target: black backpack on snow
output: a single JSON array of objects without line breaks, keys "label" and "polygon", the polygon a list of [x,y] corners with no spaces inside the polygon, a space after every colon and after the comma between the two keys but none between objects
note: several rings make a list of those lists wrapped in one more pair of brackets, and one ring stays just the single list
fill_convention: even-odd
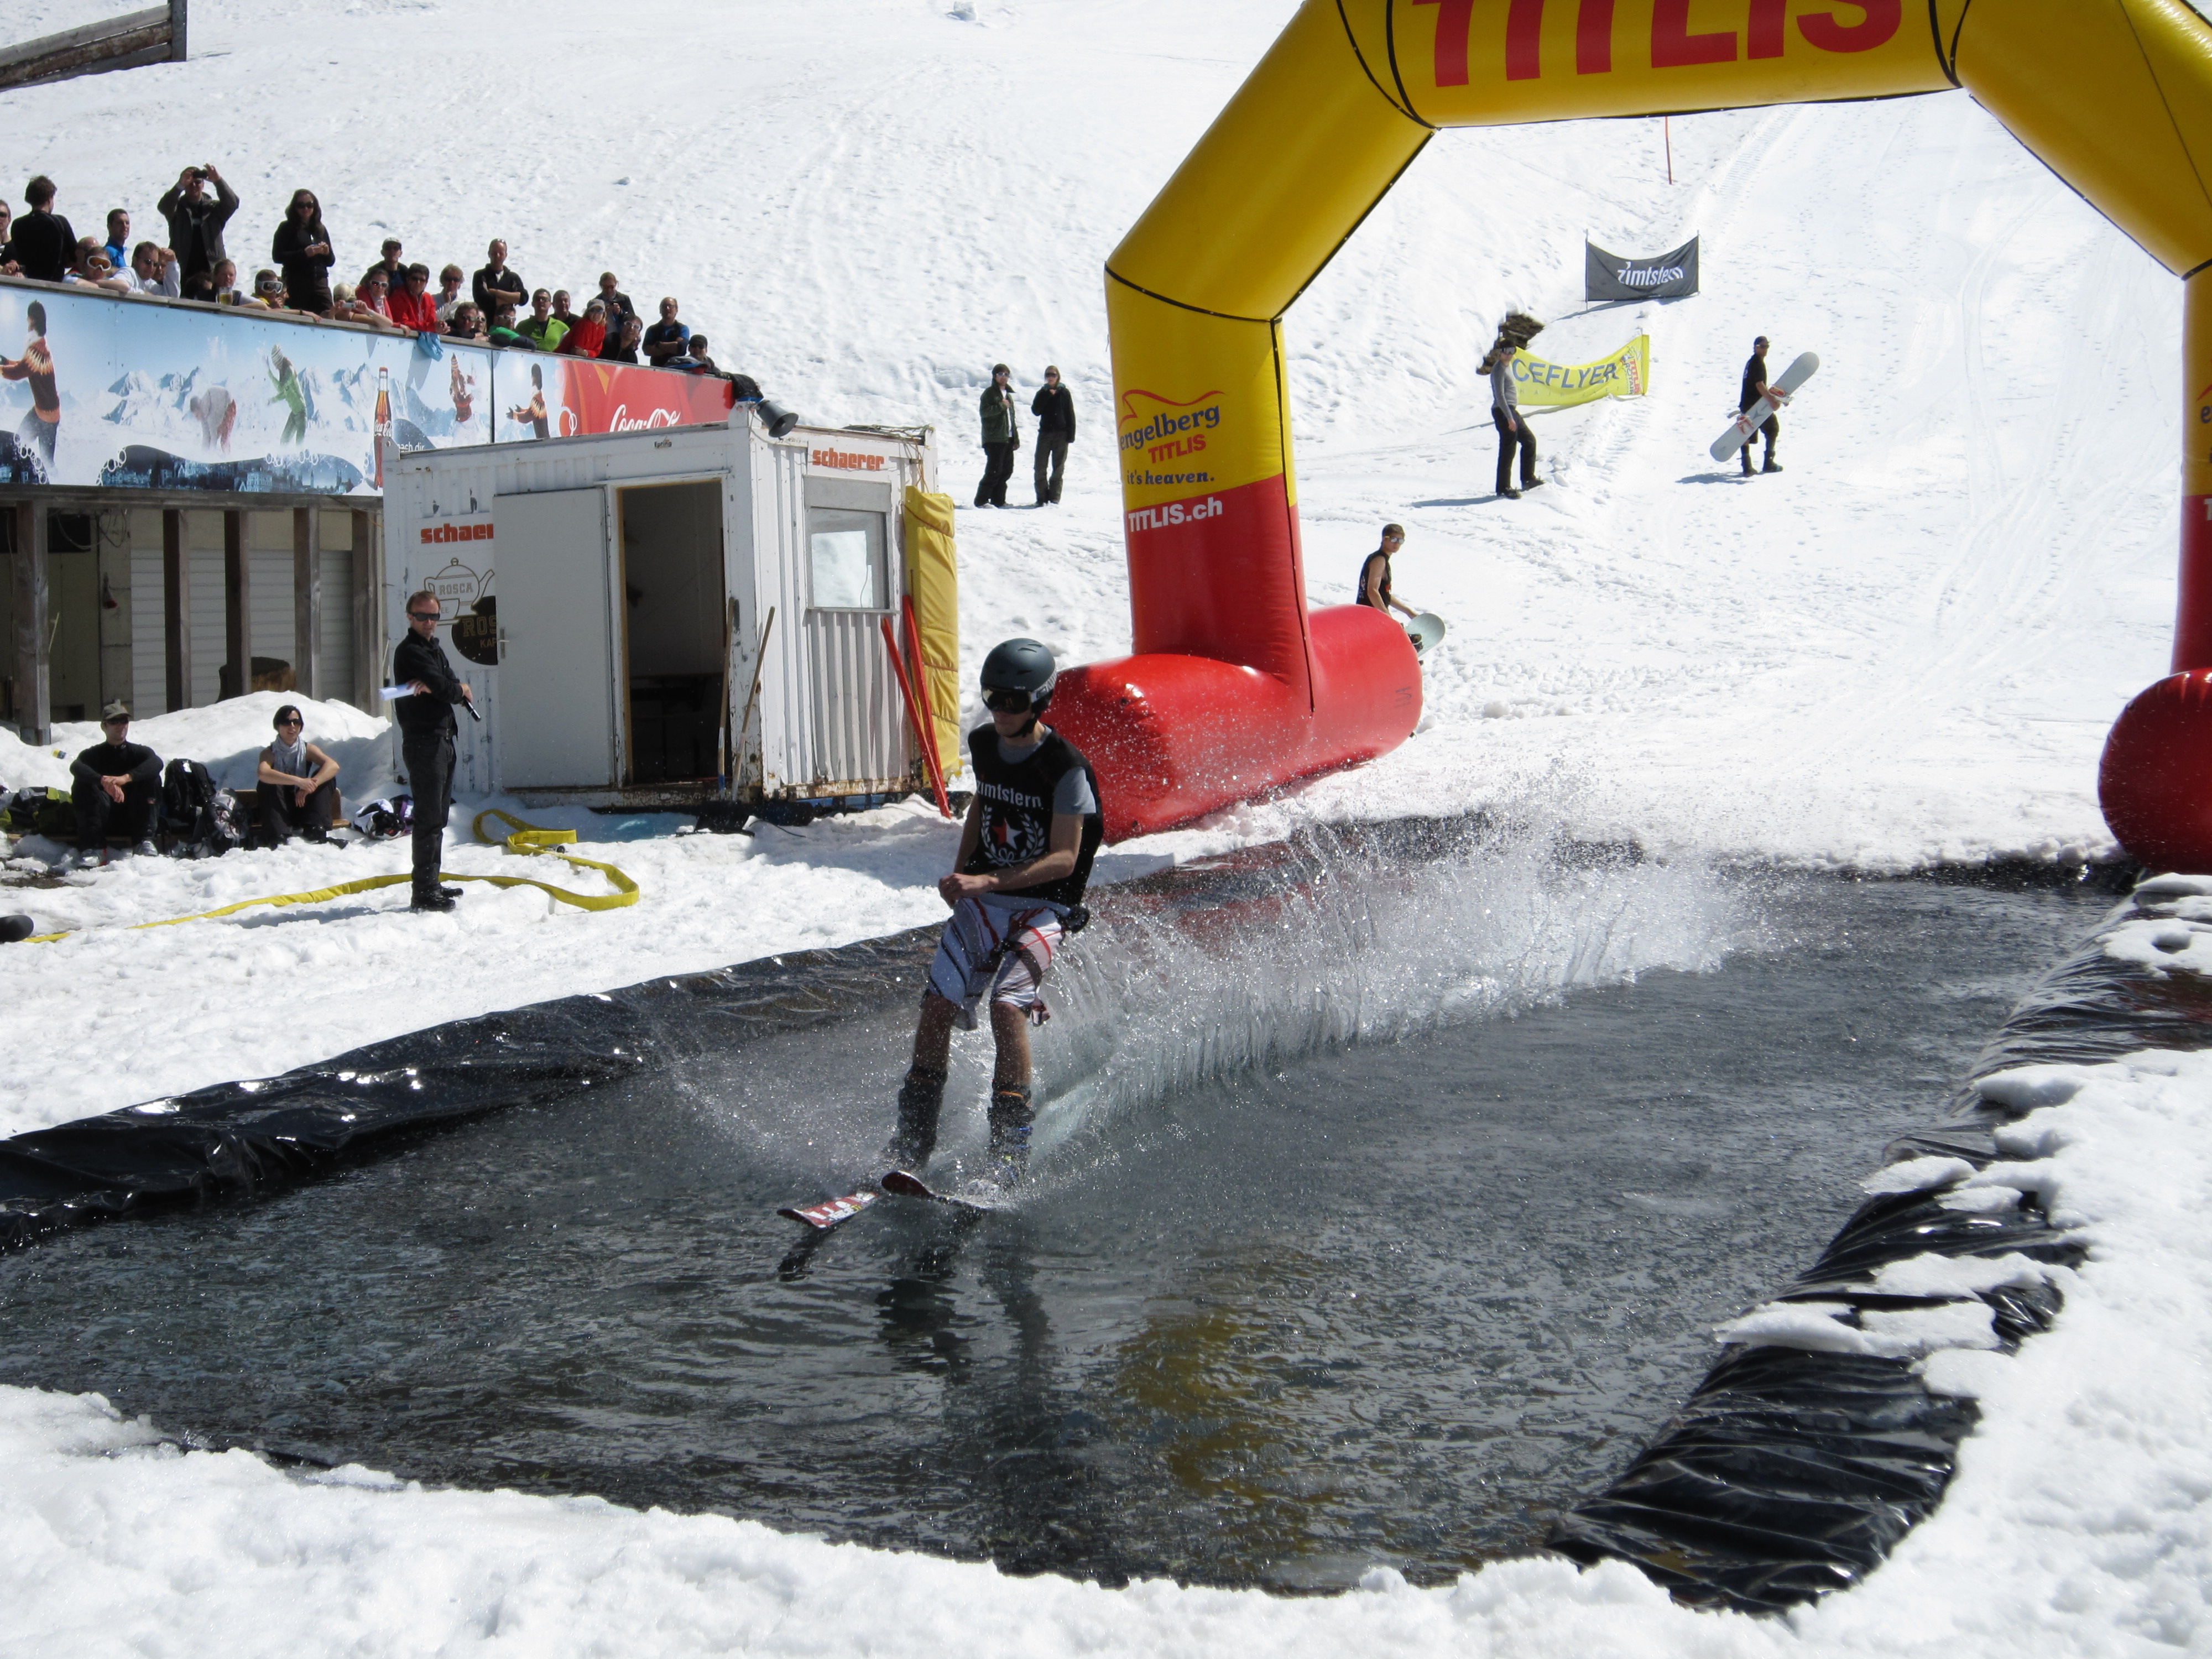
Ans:
[{"label": "black backpack on snow", "polygon": [[191,848],[214,854],[223,854],[242,844],[246,839],[234,796],[217,789],[205,765],[186,758],[170,761],[165,769],[162,787],[162,817],[173,837]]}]

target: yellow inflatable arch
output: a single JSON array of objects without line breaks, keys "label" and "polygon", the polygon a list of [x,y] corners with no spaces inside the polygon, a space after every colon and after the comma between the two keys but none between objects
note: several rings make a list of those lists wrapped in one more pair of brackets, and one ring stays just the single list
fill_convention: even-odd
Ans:
[{"label": "yellow inflatable arch", "polygon": [[[1109,260],[1107,288],[1137,658],[1089,669],[1067,711],[1148,799],[1121,814],[1121,830],[1151,827],[1402,741],[1413,722],[1389,646],[1304,605],[1281,335],[1281,317],[1438,129],[1904,95],[1963,88],[2072,187],[2186,283],[2187,434],[2177,671],[2212,667],[2212,27],[2185,0],[1308,0]],[[1273,682],[1252,712],[1304,726],[1255,744],[1207,721],[1202,690],[1185,708],[1147,707],[1147,688],[1200,670],[1194,659]],[[2146,832],[2118,823],[2107,755],[2106,810],[2132,848]],[[2208,803],[2199,866],[2212,870],[2212,803]],[[1379,662],[1391,710],[1368,706]],[[1362,664],[1358,677],[1330,669],[1347,651]]]}]

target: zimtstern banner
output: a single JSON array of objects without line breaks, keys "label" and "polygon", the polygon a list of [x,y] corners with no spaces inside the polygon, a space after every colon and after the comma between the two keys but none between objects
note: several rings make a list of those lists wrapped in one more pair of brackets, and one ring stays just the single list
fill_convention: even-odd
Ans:
[{"label": "zimtstern banner", "polygon": [[1520,406],[1529,409],[1570,406],[1610,397],[1639,397],[1648,392],[1650,376],[1650,337],[1641,334],[1607,357],[1583,365],[1557,365],[1521,350],[1512,362]]},{"label": "zimtstern banner", "polygon": [[1641,258],[1615,255],[1585,240],[1586,298],[1594,301],[1687,296],[1698,292],[1698,238],[1693,237],[1686,245],[1655,258]]}]

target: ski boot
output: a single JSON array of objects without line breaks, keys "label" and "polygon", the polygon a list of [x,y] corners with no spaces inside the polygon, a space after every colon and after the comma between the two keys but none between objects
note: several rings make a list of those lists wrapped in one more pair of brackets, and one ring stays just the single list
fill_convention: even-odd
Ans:
[{"label": "ski boot", "polygon": [[1018,1089],[994,1089],[988,1111],[989,1136],[986,1176],[1003,1190],[1012,1190],[1025,1177],[1034,1111],[1029,1087]]},{"label": "ski boot", "polygon": [[946,1077],[945,1073],[930,1073],[911,1068],[902,1081],[898,1097],[898,1120],[894,1133],[881,1155],[888,1169],[915,1172],[926,1164],[934,1148]]},{"label": "ski boot", "polygon": [[1765,473],[1778,473],[1784,471],[1783,467],[1770,456],[1765,461],[1761,470]]}]

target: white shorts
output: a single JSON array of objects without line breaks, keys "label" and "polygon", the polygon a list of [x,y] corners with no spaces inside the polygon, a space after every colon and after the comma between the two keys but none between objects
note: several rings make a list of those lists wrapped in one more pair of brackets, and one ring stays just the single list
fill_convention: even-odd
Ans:
[{"label": "white shorts", "polygon": [[1063,933],[1059,912],[1048,906],[1008,907],[966,897],[959,902],[944,928],[930,973],[930,988],[958,1008],[957,1024],[964,1030],[976,1030],[978,1005],[985,999],[1024,1011],[1036,1024],[1050,1018],[1041,997],[1042,985]]}]

